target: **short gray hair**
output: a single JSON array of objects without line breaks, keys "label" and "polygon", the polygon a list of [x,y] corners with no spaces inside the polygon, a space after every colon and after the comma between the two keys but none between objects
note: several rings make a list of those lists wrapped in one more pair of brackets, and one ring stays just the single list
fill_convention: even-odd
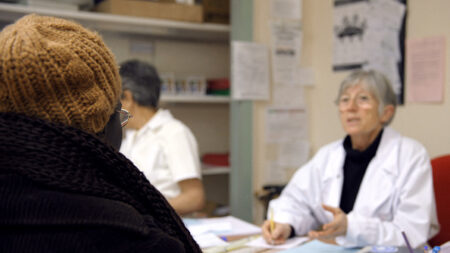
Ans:
[{"label": "short gray hair", "polygon": [[157,72],[156,68],[152,65],[148,63],[142,61],[136,60],[129,60],[121,64],[119,72],[122,79],[122,90],[129,90],[132,94],[133,98],[139,105],[154,108],[158,108],[158,104],[160,95],[161,85],[161,81]]},{"label": "short gray hair", "polygon": [[[390,105],[394,105],[394,114],[397,104],[397,99],[396,95],[393,90],[390,82],[384,75],[379,72],[372,70],[356,70],[344,79],[340,86],[336,102],[337,105],[341,96],[348,88],[353,87],[357,85],[361,85],[369,91],[376,98],[379,103],[379,114],[382,114],[385,106]],[[393,116],[384,124],[389,125],[395,115],[391,115]]]}]

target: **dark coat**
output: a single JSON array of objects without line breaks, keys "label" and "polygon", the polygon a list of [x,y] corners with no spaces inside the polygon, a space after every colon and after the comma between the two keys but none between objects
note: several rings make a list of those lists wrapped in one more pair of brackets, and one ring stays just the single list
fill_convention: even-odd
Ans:
[{"label": "dark coat", "polygon": [[179,217],[164,198],[126,158],[94,136],[79,130],[64,126],[53,125],[47,122],[19,115],[0,113],[0,252],[200,252],[199,248],[187,230]]}]

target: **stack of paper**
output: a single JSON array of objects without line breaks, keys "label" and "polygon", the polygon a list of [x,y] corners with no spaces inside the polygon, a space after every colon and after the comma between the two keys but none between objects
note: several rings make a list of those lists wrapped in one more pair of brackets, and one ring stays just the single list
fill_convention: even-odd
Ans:
[{"label": "stack of paper", "polygon": [[230,216],[215,218],[207,218],[195,219],[187,218],[183,219],[185,224],[192,235],[201,248],[205,248],[210,247],[227,245],[228,243],[222,239],[229,236],[241,236],[259,234],[261,233],[261,228],[257,226],[234,217]]},{"label": "stack of paper", "polygon": [[193,219],[187,218],[183,219],[184,222],[191,234],[199,234],[209,232],[213,233],[220,236],[229,236],[250,235],[257,234],[261,233],[261,228],[255,225],[239,219],[232,216],[225,216],[227,217],[211,218],[207,218]]}]

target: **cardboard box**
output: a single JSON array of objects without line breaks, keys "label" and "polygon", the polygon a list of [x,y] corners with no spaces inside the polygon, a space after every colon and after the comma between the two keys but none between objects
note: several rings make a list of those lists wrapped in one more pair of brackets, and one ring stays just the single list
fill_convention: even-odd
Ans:
[{"label": "cardboard box", "polygon": [[203,16],[204,22],[218,23],[225,24],[229,24],[230,20],[230,0],[202,0],[203,10]]},{"label": "cardboard box", "polygon": [[190,5],[171,3],[166,3],[154,2],[143,0],[105,0],[96,6],[95,11],[113,14],[162,19],[167,19],[179,21],[198,22],[203,22],[203,8],[199,5]]}]

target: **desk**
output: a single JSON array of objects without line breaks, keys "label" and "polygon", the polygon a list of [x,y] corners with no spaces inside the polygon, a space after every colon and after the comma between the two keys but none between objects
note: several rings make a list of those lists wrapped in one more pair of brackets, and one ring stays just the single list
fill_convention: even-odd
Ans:
[{"label": "desk", "polygon": [[279,252],[279,250],[271,249],[263,249],[259,248],[245,247],[246,248],[242,248],[235,251],[231,251],[234,253],[274,253]]},{"label": "desk", "polygon": [[[204,248],[205,253],[209,252],[213,253],[222,252],[245,253],[273,253],[282,251],[287,249],[275,249],[260,247],[251,247],[244,245],[250,241],[239,241],[241,240],[261,233],[261,229],[257,226],[231,216],[226,216],[228,217],[201,219],[183,219],[186,225],[196,240],[196,235],[203,235],[204,233],[208,233],[213,236],[211,239],[215,239],[220,243],[224,244],[225,243],[216,236],[225,237],[231,246],[216,244],[222,246]],[[351,252],[342,248],[335,248],[331,245],[320,245],[320,243],[315,243],[316,248],[322,246],[327,249],[333,249],[325,252]],[[356,253],[371,252],[362,250],[352,250],[351,253]],[[299,247],[299,244],[292,248]],[[232,242],[236,242],[235,246]],[[228,249],[230,251],[224,251]],[[423,252],[422,250],[417,252]]]},{"label": "desk", "polygon": [[[370,246],[363,248],[346,248],[335,245],[328,244],[318,241],[314,240],[312,241],[306,242],[303,248],[298,248],[302,245],[295,246],[289,249],[279,249],[261,248],[257,248],[249,246],[244,246],[240,248],[231,251],[227,251],[225,252],[241,253],[274,253],[286,250],[293,253],[298,252],[302,252],[308,253],[312,252],[317,253],[323,252],[352,253],[370,253],[372,248]],[[400,247],[396,253],[409,253],[408,249],[405,247]],[[413,253],[422,253],[424,250],[415,249]],[[224,252],[226,251],[217,251],[220,252]]]}]

